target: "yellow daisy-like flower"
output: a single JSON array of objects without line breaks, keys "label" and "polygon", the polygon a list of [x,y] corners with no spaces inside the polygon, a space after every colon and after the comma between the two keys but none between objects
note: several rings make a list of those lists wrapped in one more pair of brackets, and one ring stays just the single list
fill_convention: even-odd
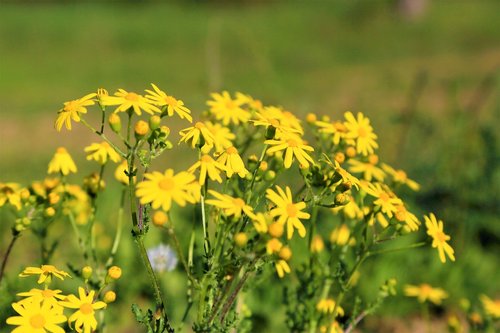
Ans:
[{"label": "yellow daisy-like flower", "polygon": [[376,163],[372,163],[373,161],[378,159],[374,157],[368,162],[364,162],[354,159],[348,159],[349,167],[349,171],[355,173],[359,173],[363,174],[363,178],[368,181],[372,181],[372,179],[379,181],[383,181],[385,177],[385,174],[383,170],[376,166]]},{"label": "yellow daisy-like flower", "polygon": [[266,189],[266,198],[277,206],[270,211],[271,217],[279,217],[277,222],[283,225],[287,223],[287,238],[291,239],[294,232],[294,228],[296,228],[300,237],[304,238],[306,234],[306,230],[300,219],[310,219],[310,214],[301,211],[306,207],[306,202],[293,203],[292,198],[292,194],[290,189],[287,185],[284,192],[280,186],[276,186],[277,192],[276,192],[271,189]]},{"label": "yellow daisy-like flower", "polygon": [[404,205],[397,205],[396,208],[395,216],[398,221],[400,222],[404,222],[411,231],[415,231],[419,229],[420,222],[416,216],[412,213],[408,211]]},{"label": "yellow daisy-like flower", "polygon": [[79,309],[68,318],[69,323],[75,322],[75,328],[77,332],[90,333],[96,330],[97,326],[97,321],[95,317],[95,310],[103,309],[108,305],[101,301],[94,302],[95,291],[90,291],[88,295],[82,287],[78,288],[79,297],[72,295],[68,296],[65,301],[60,302],[65,308]]},{"label": "yellow daisy-like flower", "polygon": [[18,327],[12,330],[12,333],[43,333],[47,332],[58,333],[63,333],[66,331],[61,327],[57,325],[63,323],[68,319],[62,313],[61,309],[58,307],[53,307],[50,302],[33,301],[33,302],[22,302],[12,304],[13,309],[21,316],[14,316],[7,319],[6,323],[10,325],[17,325]]},{"label": "yellow daisy-like flower", "polygon": [[435,288],[429,285],[424,283],[417,286],[413,285],[406,285],[404,291],[405,295],[411,297],[416,297],[420,303],[424,303],[425,301],[429,301],[437,305],[441,304],[442,300],[448,297],[448,295],[443,289],[439,288]]},{"label": "yellow daisy-like flower", "polygon": [[266,217],[266,215],[262,213],[258,212],[260,213],[249,215],[252,220],[254,227],[258,233],[267,233],[268,229],[268,226],[267,221],[269,220],[270,216]]},{"label": "yellow daisy-like flower", "polygon": [[[123,160],[117,167],[115,170],[114,176],[116,180],[125,185],[129,185],[129,178],[125,172],[128,172],[128,164],[127,160]],[[134,177],[134,181],[136,179],[135,175]]]},{"label": "yellow daisy-like flower", "polygon": [[329,163],[334,169],[336,173],[338,173],[341,177],[341,181],[344,183],[351,184],[349,185],[354,186],[359,189],[361,185],[359,179],[340,166],[340,164],[336,161],[333,162],[335,163]]},{"label": "yellow daisy-like flower", "polygon": [[445,263],[446,261],[445,253],[449,257],[451,261],[455,261],[454,252],[453,248],[446,242],[452,238],[445,234],[443,230],[443,222],[440,220],[438,221],[433,213],[430,213],[429,217],[424,216],[425,222],[427,229],[427,234],[433,238],[432,247],[438,249],[439,257],[441,262]]},{"label": "yellow daisy-like flower", "polygon": [[320,328],[320,332],[323,333],[344,333],[344,331],[340,325],[336,320],[329,325],[329,327],[325,326],[321,326]]},{"label": "yellow daisy-like flower", "polygon": [[331,135],[332,138],[332,142],[336,145],[340,144],[340,140],[344,138],[347,132],[347,128],[343,123],[339,121],[331,122],[320,121],[316,121],[314,124],[319,128],[319,132]]},{"label": "yellow daisy-like flower", "polygon": [[209,190],[208,193],[215,197],[217,199],[211,199],[204,201],[208,204],[216,207],[221,208],[226,216],[233,216],[237,219],[239,219],[243,213],[250,217],[254,216],[253,212],[253,208],[247,205],[242,198],[235,198],[225,194],[221,194],[213,190]]},{"label": "yellow daisy-like flower", "polygon": [[263,143],[273,146],[267,150],[267,153],[271,154],[285,149],[284,158],[284,164],[285,168],[290,168],[294,157],[298,160],[298,161],[303,167],[308,168],[310,164],[314,164],[314,161],[310,155],[305,151],[314,151],[314,148],[305,144],[301,138],[297,136],[290,135],[283,137],[278,140],[267,140]]},{"label": "yellow daisy-like flower", "polygon": [[485,312],[491,316],[496,319],[500,318],[500,299],[491,300],[489,297],[485,295],[480,295],[480,299],[484,308]]},{"label": "yellow daisy-like flower", "polygon": [[173,169],[168,169],[163,173],[158,172],[146,173],[144,176],[146,180],[139,183],[136,190],[136,196],[140,199],[140,203],[143,204],[151,203],[153,209],[157,209],[161,208],[166,211],[170,210],[173,199],[179,206],[185,206],[187,202],[194,203],[195,199],[189,191],[189,186],[195,179],[193,174],[186,172],[181,172],[175,175]]},{"label": "yellow daisy-like flower", "polygon": [[230,95],[227,91],[223,91],[222,94],[216,93],[211,94],[213,100],[207,101],[207,104],[210,108],[210,112],[215,116],[217,120],[222,120],[223,125],[227,126],[231,123],[238,125],[243,122],[247,122],[250,118],[250,113],[241,107],[247,100],[240,95],[235,99],[232,99]]},{"label": "yellow daisy-like flower", "polygon": [[61,295],[62,291],[58,290],[45,289],[43,290],[34,288],[27,292],[23,292],[16,294],[19,296],[26,297],[18,303],[22,304],[26,302],[47,302],[51,304],[55,308],[59,307],[62,314],[62,307],[58,304],[59,300],[63,300],[67,297],[65,295]]},{"label": "yellow daisy-like flower", "polygon": [[201,143],[200,138],[202,138],[204,142],[204,145],[213,146],[215,142],[215,138],[211,131],[207,127],[204,123],[198,122],[193,126],[182,130],[178,133],[182,136],[179,142],[187,142],[191,140],[191,144],[192,148],[195,148],[196,144]]},{"label": "yellow daisy-like flower", "polygon": [[67,175],[70,173],[77,173],[77,168],[73,160],[70,155],[64,147],[58,147],[56,152],[51,161],[49,162],[48,171],[49,174],[54,173],[62,173],[63,175]]},{"label": "yellow daisy-like flower", "polygon": [[0,208],[7,203],[13,205],[18,210],[20,210],[22,206],[21,204],[20,185],[16,183],[0,183]]},{"label": "yellow daisy-like flower", "polygon": [[398,212],[397,207],[403,204],[403,202],[393,194],[393,193],[382,187],[380,183],[373,184],[369,182],[363,189],[366,193],[376,198],[376,199],[373,203],[375,207],[380,207],[381,212],[386,214],[389,218],[393,218],[394,213]]},{"label": "yellow daisy-like flower", "polygon": [[358,112],[356,119],[351,112],[346,112],[344,115],[346,122],[343,123],[347,129],[346,139],[356,141],[356,148],[357,152],[362,154],[366,156],[373,153],[375,149],[379,147],[376,141],[377,135],[373,132],[373,128],[370,124],[370,120],[364,116],[361,112]]},{"label": "yellow daisy-like flower", "polygon": [[37,283],[40,284],[50,282],[53,276],[54,276],[62,280],[66,277],[71,277],[67,272],[59,270],[53,265],[42,265],[40,268],[36,267],[28,267],[23,270],[19,275],[19,277],[27,277],[33,275],[39,275]]},{"label": "yellow daisy-like flower", "polygon": [[278,260],[275,264],[276,271],[280,279],[284,277],[286,273],[290,273],[291,271],[289,264],[284,260]]},{"label": "yellow daisy-like flower", "polygon": [[[336,303],[333,299],[329,298],[325,298],[327,299],[322,299],[317,303],[316,307],[317,311],[327,314],[331,314],[334,312]],[[344,315],[344,311],[342,307],[338,306],[337,307],[337,315],[343,316]]]},{"label": "yellow daisy-like flower", "polygon": [[363,219],[364,215],[363,208],[359,207],[350,193],[346,194],[348,199],[349,199],[348,203],[339,207],[335,207],[331,209],[334,213],[337,213],[341,211],[347,218],[351,219],[355,219],[359,220]]},{"label": "yellow daisy-like flower", "polygon": [[88,160],[94,160],[103,166],[108,160],[108,158],[117,164],[121,160],[120,155],[106,142],[104,141],[100,143],[93,143],[85,148],[84,151],[88,154],[86,158]]},{"label": "yellow daisy-like flower", "polygon": [[350,237],[350,230],[346,224],[342,224],[342,225],[334,229],[330,235],[330,242],[336,244],[340,246],[343,246],[349,243]]},{"label": "yellow daisy-like flower", "polygon": [[[215,150],[216,152],[220,152],[233,145],[232,141],[236,137],[234,133],[231,132],[229,128],[220,124],[221,123],[216,123],[206,122],[205,124],[209,131],[213,134]],[[214,147],[206,145],[209,150]]]},{"label": "yellow daisy-like flower", "polygon": [[114,112],[125,112],[131,109],[139,116],[142,114],[142,110],[149,114],[160,113],[162,111],[149,100],[143,96],[133,92],[128,92],[123,89],[119,89],[113,96],[102,96],[101,100],[101,104],[105,106],[109,106],[118,105]]},{"label": "yellow daisy-like flower", "polygon": [[151,84],[154,90],[155,91],[147,90],[146,91],[149,95],[144,96],[150,100],[154,103],[160,106],[165,106],[169,116],[173,116],[174,112],[182,119],[186,119],[191,123],[192,121],[191,111],[185,106],[183,101],[177,99],[172,96],[168,95],[157,87],[155,84]]},{"label": "yellow daisy-like flower", "polygon": [[230,146],[217,158],[217,162],[223,164],[226,168],[226,174],[229,179],[234,174],[238,174],[239,177],[244,178],[249,172],[245,167],[244,163],[236,148],[232,146]]},{"label": "yellow daisy-like flower", "polygon": [[302,135],[304,133],[303,129],[300,123],[301,122],[293,113],[289,111],[283,110],[282,115],[284,116],[281,120],[282,123],[287,126],[299,131]]},{"label": "yellow daisy-like flower", "polygon": [[391,175],[394,181],[395,182],[401,184],[407,185],[408,187],[414,191],[418,191],[420,189],[420,185],[416,182],[413,180],[409,179],[405,171],[401,170],[397,170],[388,165],[384,163],[382,163],[382,168],[387,174]]},{"label": "yellow daisy-like flower", "polygon": [[97,95],[95,93],[91,93],[79,99],[74,100],[65,102],[63,108],[58,112],[58,116],[55,122],[55,127],[57,131],[61,131],[62,126],[65,125],[66,129],[71,130],[72,128],[71,124],[71,120],[77,122],[81,121],[80,114],[88,113],[86,107],[96,104],[93,98]]},{"label": "yellow daisy-like flower", "polygon": [[65,200],[63,207],[63,213],[66,214],[72,213],[78,225],[85,225],[88,221],[89,218],[92,213],[93,207],[92,209],[91,199],[88,193],[79,186],[77,185],[68,185],[66,188],[66,192],[70,195],[69,199]]},{"label": "yellow daisy-like flower", "polygon": [[206,179],[207,175],[212,180],[217,182],[222,183],[222,179],[220,175],[221,171],[227,171],[227,168],[222,164],[214,160],[211,156],[207,155],[203,155],[200,160],[194,163],[187,171],[193,173],[196,169],[200,168],[199,179],[199,184],[201,185],[205,184]]},{"label": "yellow daisy-like flower", "polygon": [[263,107],[262,101],[255,99],[251,96],[247,94],[244,94],[240,92],[236,92],[236,99],[243,100],[244,102],[244,104],[248,105],[250,109],[260,111]]},{"label": "yellow daisy-like flower", "polygon": [[256,113],[255,115],[258,119],[252,121],[255,126],[263,126],[267,127],[271,126],[276,129],[276,133],[275,137],[280,137],[283,135],[298,134],[302,133],[298,130],[291,127],[286,124],[286,119],[283,114],[282,110],[276,107],[270,106],[272,107],[266,107],[261,111]]}]

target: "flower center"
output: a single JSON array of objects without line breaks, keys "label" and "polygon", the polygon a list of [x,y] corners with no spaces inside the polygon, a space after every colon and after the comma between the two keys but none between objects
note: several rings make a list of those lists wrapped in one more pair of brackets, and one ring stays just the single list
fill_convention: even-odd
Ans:
[{"label": "flower center", "polygon": [[201,162],[206,163],[210,163],[214,160],[208,155],[204,155],[203,157],[202,155]]},{"label": "flower center", "polygon": [[430,285],[426,284],[422,284],[420,288],[421,289],[421,293],[426,296],[429,295],[432,290],[432,287]]},{"label": "flower center", "polygon": [[42,269],[44,273],[52,273],[56,271],[56,270],[55,266],[51,265],[42,265],[41,268]]},{"label": "flower center", "polygon": [[172,106],[177,106],[177,101],[174,97],[170,96],[166,96],[164,99],[166,104]]},{"label": "flower center", "polygon": [[287,215],[292,218],[296,217],[297,215],[298,210],[297,209],[293,203],[288,203],[286,207]]},{"label": "flower center", "polygon": [[80,312],[85,315],[92,314],[93,312],[92,304],[88,303],[83,303],[80,307]]},{"label": "flower center", "polygon": [[233,200],[233,204],[238,207],[241,208],[243,208],[245,206],[245,202],[240,198],[234,198]]},{"label": "flower center", "polygon": [[401,181],[405,182],[407,178],[407,174],[402,170],[398,170],[396,173],[396,177],[394,177]]},{"label": "flower center", "polygon": [[236,154],[238,153],[235,147],[232,146],[226,149],[226,153],[231,155],[232,154]]},{"label": "flower center", "polygon": [[203,128],[205,128],[205,125],[201,122],[197,122],[194,127],[201,130]]},{"label": "flower center", "polygon": [[373,165],[376,165],[378,163],[379,159],[377,155],[371,154],[368,158],[369,163]]},{"label": "flower center", "polygon": [[38,329],[42,329],[45,325],[45,319],[43,315],[39,313],[35,315],[30,318],[30,324],[33,328]]},{"label": "flower center", "polygon": [[67,153],[66,149],[63,147],[59,147],[58,149],[57,147],[56,153],[59,154],[63,154]]},{"label": "flower center", "polygon": [[135,93],[132,92],[128,93],[125,97],[125,99],[129,101],[136,102],[139,100],[139,95]]},{"label": "flower center", "polygon": [[47,289],[43,291],[41,292],[43,293],[41,293],[44,298],[52,298],[54,295],[55,294],[53,290]]},{"label": "flower center", "polygon": [[293,148],[294,147],[298,147],[298,143],[297,141],[293,139],[291,139],[287,140],[287,142],[288,146]]},{"label": "flower center", "polygon": [[74,101],[67,102],[64,107],[64,111],[69,112],[71,112],[76,111],[76,110],[78,106],[77,101],[73,100]]},{"label": "flower center", "polygon": [[236,107],[236,103],[235,105],[234,101],[230,100],[228,101],[226,101],[225,105],[227,109],[234,109]]},{"label": "flower center", "polygon": [[173,179],[171,178],[163,178],[159,183],[160,190],[161,189],[167,191],[169,191],[173,189],[175,187],[175,183]]},{"label": "flower center", "polygon": [[438,231],[436,232],[436,236],[435,238],[441,243],[445,243],[446,241],[446,235],[442,232]]},{"label": "flower center", "polygon": [[368,130],[364,127],[359,127],[358,130],[358,136],[363,138],[368,136]]},{"label": "flower center", "polygon": [[379,195],[379,199],[385,202],[388,202],[390,198],[388,194],[384,192],[381,192]]}]

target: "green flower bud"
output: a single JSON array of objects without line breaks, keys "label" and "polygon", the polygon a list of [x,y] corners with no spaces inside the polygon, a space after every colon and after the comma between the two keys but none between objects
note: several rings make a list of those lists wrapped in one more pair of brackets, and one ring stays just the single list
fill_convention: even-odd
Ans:
[{"label": "green flower bud", "polygon": [[114,131],[112,132],[119,133],[121,130],[121,120],[119,116],[115,113],[113,113],[108,117],[108,121],[110,128]]}]

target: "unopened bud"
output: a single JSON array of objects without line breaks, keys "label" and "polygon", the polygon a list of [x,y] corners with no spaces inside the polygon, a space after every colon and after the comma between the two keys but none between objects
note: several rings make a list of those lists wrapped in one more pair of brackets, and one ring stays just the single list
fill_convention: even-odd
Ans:
[{"label": "unopened bud", "polygon": [[108,121],[110,128],[114,131],[112,132],[119,133],[121,130],[121,120],[119,116],[115,113],[113,113],[108,117]]},{"label": "unopened bud", "polygon": [[317,116],[313,113],[308,113],[306,116],[306,121],[311,124],[315,122],[317,120]]},{"label": "unopened bud", "polygon": [[276,177],[276,172],[272,170],[267,170],[264,174],[264,180],[270,182],[268,181],[273,181]]},{"label": "unopened bud", "polygon": [[237,246],[239,247],[243,247],[247,244],[248,240],[248,236],[243,232],[241,232],[234,235],[234,240]]},{"label": "unopened bud", "polygon": [[315,235],[311,243],[311,249],[310,249],[312,253],[319,253],[323,251],[324,249],[324,244],[323,240],[320,235]]},{"label": "unopened bud", "polygon": [[82,277],[86,280],[88,280],[92,275],[93,271],[92,267],[88,266],[86,266],[82,268]]},{"label": "unopened bud", "polygon": [[134,130],[136,138],[136,139],[140,139],[144,137],[149,131],[149,127],[148,123],[142,120],[139,120],[135,125]]},{"label": "unopened bud", "polygon": [[116,293],[112,291],[107,291],[104,295],[103,299],[105,303],[109,304],[110,303],[114,302],[116,299]]},{"label": "unopened bud", "polygon": [[120,267],[116,266],[113,266],[109,268],[107,274],[107,278],[111,279],[112,280],[117,280],[121,277],[122,273],[122,271]]},{"label": "unopened bud", "polygon": [[287,261],[292,257],[292,252],[290,248],[286,246],[284,248],[283,246],[279,252],[279,257],[284,260]]},{"label": "unopened bud", "polygon": [[348,147],[347,147],[346,151],[346,155],[350,158],[352,158],[356,156],[356,149],[354,147],[350,146]]},{"label": "unopened bud", "polygon": [[52,192],[48,195],[49,203],[52,205],[54,205],[58,203],[60,199],[60,198],[59,194]]},{"label": "unopened bud", "polygon": [[44,216],[48,217],[52,217],[54,216],[56,212],[54,208],[53,207],[50,207],[46,208],[44,212]]},{"label": "unopened bud", "polygon": [[284,225],[280,223],[275,222],[271,224],[270,224],[268,228],[268,231],[269,235],[275,238],[278,238],[282,236],[284,232]]},{"label": "unopened bud", "polygon": [[168,221],[168,216],[162,211],[156,211],[153,215],[152,220],[153,224],[158,227],[161,227],[165,225]]},{"label": "unopened bud", "polygon": [[160,116],[156,115],[154,115],[149,118],[149,125],[152,130],[154,130],[160,127],[161,120]]}]

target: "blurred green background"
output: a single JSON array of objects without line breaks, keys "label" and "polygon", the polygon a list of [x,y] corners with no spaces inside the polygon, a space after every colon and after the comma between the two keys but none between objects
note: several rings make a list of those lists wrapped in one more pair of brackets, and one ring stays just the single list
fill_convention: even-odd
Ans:
[{"label": "blurred green background", "polygon": [[[426,249],[412,255],[396,254],[369,263],[364,272],[372,279],[359,287],[368,297],[384,279],[397,275],[401,284],[426,282],[446,289],[451,294],[450,305],[462,297],[475,299],[482,293],[497,297],[500,290],[493,277],[499,277],[500,229],[499,193],[500,181],[498,129],[500,125],[499,73],[500,59],[500,2],[492,0],[460,1],[347,0],[331,1],[178,1],[167,4],[151,1],[73,3],[69,1],[34,3],[20,1],[0,2],[0,180],[24,183],[45,177],[47,164],[57,146],[65,145],[73,155],[83,174],[93,166],[84,160],[83,147],[96,139],[82,126],[76,125],[72,133],[54,131],[53,122],[63,102],[80,97],[102,86],[112,92],[119,88],[141,91],[152,82],[185,102],[197,116],[204,110],[209,93],[222,90],[246,92],[268,104],[278,104],[300,115],[313,112],[339,119],[346,110],[361,111],[371,118],[380,142],[380,157],[392,165],[407,170],[410,176],[422,184],[422,190],[411,198],[422,212],[433,211],[444,221],[456,251],[457,263],[442,266]],[[380,311],[383,318],[410,315],[416,303],[398,296]],[[18,247],[9,268],[17,273],[23,266],[32,264],[30,251]],[[9,236],[9,223],[0,223],[1,254]],[[133,319],[127,308],[118,308],[127,323]],[[129,287],[127,297],[132,297],[135,289]],[[153,237],[150,244],[156,244],[160,236]]]}]

